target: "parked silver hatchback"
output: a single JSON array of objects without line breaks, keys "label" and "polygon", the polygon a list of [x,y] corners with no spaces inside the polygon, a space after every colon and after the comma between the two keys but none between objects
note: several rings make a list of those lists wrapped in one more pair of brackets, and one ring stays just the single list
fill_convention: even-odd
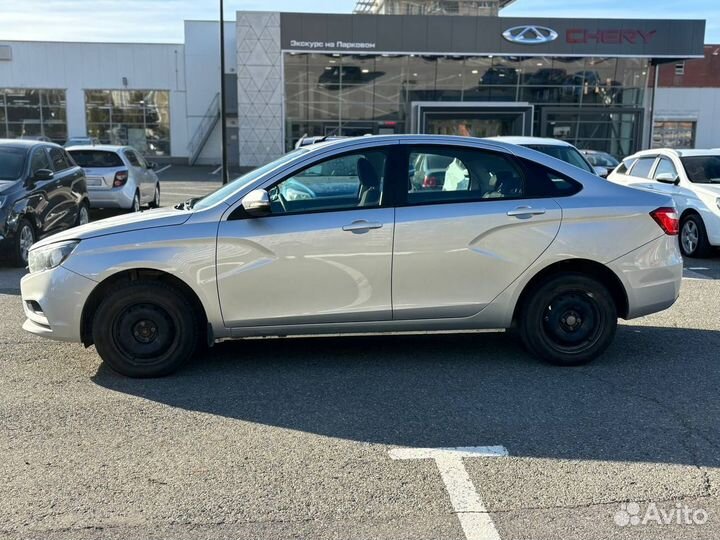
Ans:
[{"label": "parked silver hatchback", "polygon": [[[600,355],[612,342],[618,317],[628,319],[662,310],[674,304],[680,290],[682,262],[677,245],[678,216],[671,197],[623,187],[537,151],[502,142],[460,137],[395,135],[352,138],[300,148],[239,178],[202,199],[191,200],[175,208],[102,220],[43,240],[30,250],[29,269],[21,284],[26,330],[48,338],[92,344],[109,367],[126,375],[140,377],[164,375],[176,370],[204,345],[228,338],[335,333],[441,331],[518,327],[523,344],[538,357],[559,365],[579,365]],[[454,169],[441,187],[414,182],[415,164],[429,160]]]},{"label": "parked silver hatchback", "polygon": [[96,208],[109,208],[126,209],[137,213],[144,204],[154,209],[160,205],[160,183],[157,175],[154,171],[156,163],[148,162],[134,149],[128,146],[102,145],[87,145],[83,146],[72,146],[67,149],[77,164],[85,170],[88,191],[91,207]]}]

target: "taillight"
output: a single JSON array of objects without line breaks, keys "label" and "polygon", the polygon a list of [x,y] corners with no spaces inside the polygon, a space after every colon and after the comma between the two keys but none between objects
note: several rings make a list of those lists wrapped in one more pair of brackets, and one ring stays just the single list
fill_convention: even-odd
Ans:
[{"label": "taillight", "polygon": [[119,171],[115,173],[115,174],[113,182],[113,187],[120,187],[125,185],[128,179],[128,171]]},{"label": "taillight", "polygon": [[437,187],[438,182],[437,181],[437,177],[432,175],[428,175],[424,177],[422,185],[423,188],[433,188]]},{"label": "taillight", "polygon": [[650,215],[667,235],[677,235],[679,232],[679,216],[677,210],[671,207],[662,207],[650,212]]}]

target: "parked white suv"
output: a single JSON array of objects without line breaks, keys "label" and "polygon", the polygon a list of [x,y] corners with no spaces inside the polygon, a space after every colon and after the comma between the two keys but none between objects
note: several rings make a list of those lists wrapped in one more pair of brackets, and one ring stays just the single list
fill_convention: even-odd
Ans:
[{"label": "parked white suv", "polygon": [[[143,377],[170,373],[192,357],[198,345],[231,338],[309,334],[465,330],[518,326],[525,346],[539,357],[559,365],[578,365],[599,356],[612,342],[618,318],[633,318],[670,307],[679,295],[683,262],[677,247],[677,214],[670,197],[622,187],[549,156],[518,146],[468,137],[395,135],[352,138],[302,147],[227,184],[206,197],[173,208],[98,221],[39,242],[29,252],[29,273],[21,281],[26,330],[49,338],[93,344],[104,361],[121,374]],[[411,165],[437,156],[467,172],[467,181],[445,182],[442,190],[417,189],[410,177]]]},{"label": "parked white suv", "polygon": [[720,150],[689,150],[653,149],[639,152],[628,157],[609,175],[608,179],[616,183],[669,195],[673,198],[680,214],[680,247],[684,255],[691,257],[707,257],[715,246],[720,246]]},{"label": "parked white suv", "polygon": [[160,182],[154,170],[156,166],[154,162],[147,162],[133,147],[109,145],[70,146],[67,150],[78,165],[85,170],[88,193],[92,208],[113,208],[126,209],[136,213],[142,206],[147,205],[152,209],[160,206]]}]

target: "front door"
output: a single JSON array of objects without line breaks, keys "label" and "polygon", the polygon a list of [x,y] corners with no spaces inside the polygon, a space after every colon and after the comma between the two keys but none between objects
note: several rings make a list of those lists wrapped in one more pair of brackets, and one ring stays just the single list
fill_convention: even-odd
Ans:
[{"label": "front door", "polygon": [[[405,203],[396,210],[393,268],[393,307],[395,319],[452,318],[467,317],[477,314],[531,265],[552,242],[559,229],[561,218],[560,206],[551,198],[563,179],[545,178],[545,199],[542,190],[528,184],[523,168],[511,155],[478,149],[423,145],[415,146],[407,145],[406,157],[411,177]],[[422,174],[431,174],[437,179],[435,183],[412,181],[424,164],[433,164],[433,170]],[[542,170],[531,175],[534,183],[542,183]]]},{"label": "front door", "polygon": [[267,188],[272,208],[270,215],[263,217],[250,217],[240,208],[220,223],[217,247],[217,270],[218,290],[224,321],[227,327],[259,326],[386,320],[391,318],[391,270],[394,223],[394,209],[386,206],[386,182],[388,151],[377,147],[318,161]]}]

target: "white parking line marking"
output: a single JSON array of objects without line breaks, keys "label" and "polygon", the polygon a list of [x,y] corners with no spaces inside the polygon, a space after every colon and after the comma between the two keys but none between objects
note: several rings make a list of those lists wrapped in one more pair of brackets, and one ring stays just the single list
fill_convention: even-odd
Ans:
[{"label": "white parking line marking", "polygon": [[172,165],[170,164],[155,171],[156,173],[157,174],[158,174],[172,167]]},{"label": "white parking line marking", "polygon": [[215,169],[215,170],[210,173],[213,175],[217,174],[222,170],[222,166],[220,166]]},{"label": "white parking line marking", "polygon": [[436,463],[450,498],[453,508],[457,515],[467,540],[500,540],[499,534],[493,523],[490,515],[481,499],[464,466],[462,459],[476,457],[502,457],[510,455],[504,446],[482,446],[480,447],[433,448],[405,448],[393,449],[389,451],[390,459],[401,460],[424,459],[433,459]]}]

